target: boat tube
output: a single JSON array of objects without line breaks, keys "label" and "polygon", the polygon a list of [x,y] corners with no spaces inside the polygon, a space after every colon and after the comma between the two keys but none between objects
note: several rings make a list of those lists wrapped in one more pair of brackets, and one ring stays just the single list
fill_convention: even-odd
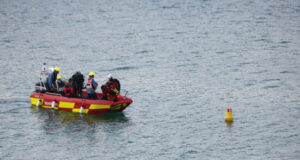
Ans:
[{"label": "boat tube", "polygon": [[[129,98],[125,96],[117,95],[117,98],[112,100],[111,101],[108,97],[108,100],[101,100],[102,94],[103,93],[97,93],[98,99],[76,98],[74,98],[66,97],[56,93],[52,93],[46,92],[45,93],[39,92],[33,92],[30,97],[32,105],[39,106],[46,108],[51,108],[57,110],[62,110],[66,111],[79,113],[94,114],[102,114],[108,112],[121,112],[132,103],[132,99]],[[86,91],[82,91],[82,97],[87,97],[87,95]]]}]

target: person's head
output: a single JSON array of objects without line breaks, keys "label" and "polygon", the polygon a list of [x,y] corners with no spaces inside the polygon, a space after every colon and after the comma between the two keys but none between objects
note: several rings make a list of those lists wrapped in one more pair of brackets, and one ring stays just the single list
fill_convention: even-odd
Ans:
[{"label": "person's head", "polygon": [[72,79],[71,77],[68,81],[68,83],[72,83]]},{"label": "person's head", "polygon": [[60,72],[60,68],[59,67],[55,67],[54,70],[54,72],[58,74]]},{"label": "person's head", "polygon": [[95,74],[94,72],[90,72],[89,75],[90,78],[94,78]]},{"label": "person's head", "polygon": [[112,74],[110,74],[107,76],[108,80],[111,80],[113,78]]},{"label": "person's head", "polygon": [[59,74],[57,77],[58,80],[61,80],[61,76]]}]

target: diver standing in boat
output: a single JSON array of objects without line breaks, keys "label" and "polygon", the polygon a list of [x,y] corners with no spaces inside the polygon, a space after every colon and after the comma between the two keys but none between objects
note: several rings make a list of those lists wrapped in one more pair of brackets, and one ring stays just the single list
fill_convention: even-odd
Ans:
[{"label": "diver standing in boat", "polygon": [[88,94],[88,99],[98,99],[97,96],[96,92],[94,91],[96,90],[98,85],[97,82],[95,82],[94,78],[95,74],[94,72],[90,72],[89,75],[89,76],[86,86],[86,90]]},{"label": "diver standing in boat", "polygon": [[60,71],[60,68],[59,67],[55,67],[53,72],[49,74],[46,80],[45,85],[46,88],[48,92],[53,92],[55,88],[54,87],[56,82],[57,76],[57,75]]}]

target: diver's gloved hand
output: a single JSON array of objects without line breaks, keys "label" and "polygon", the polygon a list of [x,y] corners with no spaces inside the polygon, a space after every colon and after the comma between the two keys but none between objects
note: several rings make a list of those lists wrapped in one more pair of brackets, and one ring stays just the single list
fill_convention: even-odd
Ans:
[{"label": "diver's gloved hand", "polygon": [[112,90],[117,94],[119,94],[119,91],[116,89]]}]

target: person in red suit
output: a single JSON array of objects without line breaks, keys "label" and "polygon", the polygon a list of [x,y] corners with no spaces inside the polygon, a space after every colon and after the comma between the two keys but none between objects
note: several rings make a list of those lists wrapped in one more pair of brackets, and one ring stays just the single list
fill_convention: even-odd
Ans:
[{"label": "person in red suit", "polygon": [[117,95],[121,94],[120,93],[120,89],[121,89],[120,83],[118,79],[113,78],[112,74],[109,74],[108,77],[108,82],[107,80],[106,84],[102,85],[101,87],[103,95],[103,100],[110,100],[117,101]]}]

